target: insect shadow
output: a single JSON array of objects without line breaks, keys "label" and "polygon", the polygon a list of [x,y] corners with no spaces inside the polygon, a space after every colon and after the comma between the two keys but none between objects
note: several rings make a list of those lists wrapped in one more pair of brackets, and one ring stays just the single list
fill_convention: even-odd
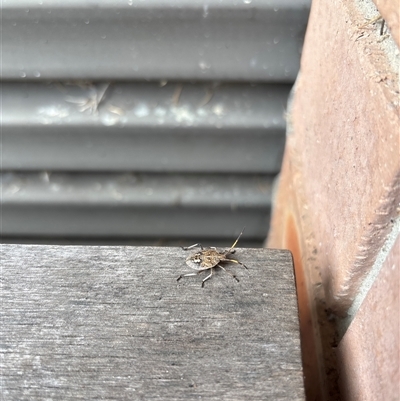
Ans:
[{"label": "insect shadow", "polygon": [[235,259],[228,258],[228,256],[235,253],[234,249],[238,242],[244,231],[244,227],[243,229],[231,247],[227,250],[217,250],[215,247],[205,248],[199,243],[197,243],[188,247],[182,247],[183,250],[189,250],[198,247],[202,250],[186,258],[186,264],[198,272],[192,273],[182,274],[177,278],[177,282],[184,277],[195,276],[204,271],[210,270],[210,274],[202,280],[202,287],[204,287],[205,282],[211,278],[213,274],[213,269],[217,267],[221,268],[224,271],[229,274],[239,283],[239,279],[234,274],[221,265],[221,263],[233,263],[238,264],[248,269],[244,264]]}]

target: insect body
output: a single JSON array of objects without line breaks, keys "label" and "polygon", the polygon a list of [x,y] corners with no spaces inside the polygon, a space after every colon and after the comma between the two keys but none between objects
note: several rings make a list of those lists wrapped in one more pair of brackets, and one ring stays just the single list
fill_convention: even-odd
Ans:
[{"label": "insect body", "polygon": [[183,250],[190,250],[194,248],[199,247],[201,251],[187,257],[186,260],[186,264],[193,269],[197,270],[197,272],[180,275],[177,280],[178,281],[183,277],[194,276],[206,270],[210,270],[210,274],[202,280],[202,288],[205,282],[213,276],[213,268],[218,267],[232,276],[237,281],[239,281],[235,275],[220,264],[223,263],[233,263],[238,264],[247,269],[245,265],[237,260],[228,258],[228,256],[235,253],[234,249],[244,231],[244,228],[231,247],[227,250],[218,250],[213,247],[204,249],[202,245],[198,243],[191,246],[183,248]]}]

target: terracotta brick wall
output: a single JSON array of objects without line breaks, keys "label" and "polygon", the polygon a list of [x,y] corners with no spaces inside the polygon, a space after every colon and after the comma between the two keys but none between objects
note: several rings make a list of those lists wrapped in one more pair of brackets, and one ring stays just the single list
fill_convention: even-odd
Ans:
[{"label": "terracotta brick wall", "polygon": [[[288,112],[288,133],[284,161],[277,191],[268,247],[291,249],[294,257],[299,301],[306,389],[309,400],[336,400],[339,396],[344,400],[400,400],[399,285],[400,176],[399,123],[399,1],[376,1],[379,11],[371,0],[314,0],[302,56],[301,70],[294,89]],[[386,20],[377,19],[380,13]]]}]

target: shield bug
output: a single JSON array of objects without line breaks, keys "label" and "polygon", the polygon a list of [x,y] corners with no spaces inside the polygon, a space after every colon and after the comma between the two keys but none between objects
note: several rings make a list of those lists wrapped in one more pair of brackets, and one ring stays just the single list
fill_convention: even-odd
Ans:
[{"label": "shield bug", "polygon": [[182,277],[195,276],[203,271],[210,270],[210,274],[202,280],[202,287],[204,287],[205,282],[212,277],[214,268],[218,267],[233,277],[236,281],[240,281],[234,274],[221,265],[221,263],[233,263],[238,264],[248,269],[244,264],[235,259],[228,258],[228,256],[235,253],[234,249],[243,233],[245,229],[243,229],[231,247],[227,250],[217,250],[215,247],[205,248],[199,243],[186,247],[181,248],[184,250],[190,250],[197,247],[201,249],[200,251],[191,255],[186,258],[186,264],[193,269],[198,271],[194,273],[181,274],[177,279],[178,282]]}]

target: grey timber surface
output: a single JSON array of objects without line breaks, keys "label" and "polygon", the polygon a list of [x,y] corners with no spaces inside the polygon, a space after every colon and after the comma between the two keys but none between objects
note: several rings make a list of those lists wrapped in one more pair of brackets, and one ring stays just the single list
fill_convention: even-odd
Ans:
[{"label": "grey timber surface", "polygon": [[240,279],[239,284],[220,269],[201,289],[201,275],[176,281],[177,276],[190,270],[185,264],[186,252],[178,248],[130,247],[7,245],[1,245],[1,348],[2,365],[1,376],[3,400],[145,400],[149,399],[178,400],[304,400],[296,294],[291,256],[289,251],[261,249],[238,249],[234,256],[249,267],[248,271],[232,264],[230,268]]},{"label": "grey timber surface", "polygon": [[33,0],[2,1],[2,78],[9,80],[60,80],[77,79],[102,80],[106,79],[121,80],[177,80],[238,80],[251,81],[294,82],[299,66],[300,50],[302,46],[310,4],[310,0],[207,0],[172,0],[167,2],[160,0],[104,0],[100,2],[89,0],[54,0],[50,2]]}]

